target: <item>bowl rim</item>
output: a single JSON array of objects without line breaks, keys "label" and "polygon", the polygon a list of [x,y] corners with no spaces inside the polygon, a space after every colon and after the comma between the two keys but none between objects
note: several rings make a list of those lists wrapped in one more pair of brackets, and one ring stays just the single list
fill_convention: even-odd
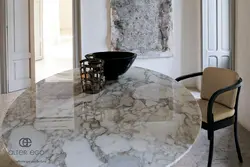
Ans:
[{"label": "bowl rim", "polygon": [[[112,60],[123,59],[132,58],[136,58],[137,56],[137,54],[132,52],[124,51],[104,51],[102,52],[96,52],[90,53],[85,55],[86,59],[89,55],[93,55],[94,57],[94,54],[105,53],[127,53],[131,54],[131,56],[116,58],[112,58]],[[101,59],[100,57],[99,59]]]}]

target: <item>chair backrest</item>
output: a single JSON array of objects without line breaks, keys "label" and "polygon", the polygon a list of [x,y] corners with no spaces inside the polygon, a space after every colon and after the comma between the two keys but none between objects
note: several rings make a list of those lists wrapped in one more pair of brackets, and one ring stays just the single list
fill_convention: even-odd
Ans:
[{"label": "chair backrest", "polygon": [[[240,77],[239,76],[237,73],[231,70],[222,68],[209,67],[204,70],[202,78],[201,94],[201,98],[207,100],[209,100],[212,95],[218,90],[234,84],[238,81]],[[226,106],[233,109],[235,106],[237,91],[237,89],[234,89],[234,90],[224,93],[218,96],[216,100],[215,99],[216,102]]]}]

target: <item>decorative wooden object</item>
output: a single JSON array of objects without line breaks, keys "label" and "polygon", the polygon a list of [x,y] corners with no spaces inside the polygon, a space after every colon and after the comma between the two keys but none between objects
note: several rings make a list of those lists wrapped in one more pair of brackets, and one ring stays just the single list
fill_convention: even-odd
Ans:
[{"label": "decorative wooden object", "polygon": [[104,61],[100,59],[99,59],[89,56],[88,58],[80,61],[80,73],[83,92],[91,94],[99,93],[103,88],[105,83],[104,70]]}]

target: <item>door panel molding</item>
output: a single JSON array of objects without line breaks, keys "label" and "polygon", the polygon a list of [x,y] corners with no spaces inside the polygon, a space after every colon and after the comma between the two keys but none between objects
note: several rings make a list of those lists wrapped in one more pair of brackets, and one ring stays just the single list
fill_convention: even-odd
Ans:
[{"label": "door panel molding", "polygon": [[31,85],[31,67],[30,67],[32,59],[33,49],[33,44],[32,37],[33,31],[30,22],[31,22],[30,15],[31,8],[31,4],[33,0],[7,0],[8,9],[8,18],[7,22],[8,26],[8,56],[8,92],[11,92],[27,88]]},{"label": "door panel molding", "polygon": [[202,0],[202,67],[203,69],[207,67],[212,66],[224,68],[234,69],[234,19],[235,15],[234,10],[234,0]]}]

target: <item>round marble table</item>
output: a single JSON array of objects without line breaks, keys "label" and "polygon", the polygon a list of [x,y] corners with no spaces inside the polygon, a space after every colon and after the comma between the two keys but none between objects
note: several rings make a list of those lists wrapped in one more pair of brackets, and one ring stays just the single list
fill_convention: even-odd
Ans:
[{"label": "round marble table", "polygon": [[21,95],[16,100],[9,109],[3,122],[2,131],[2,136],[8,152],[14,160],[23,166],[28,167],[129,167],[162,167],[171,166],[175,163],[188,152],[195,141],[200,131],[201,123],[201,113],[198,105],[189,91],[182,85],[169,77],[153,71],[135,67],[130,69],[127,73],[120,77],[118,81],[108,82],[103,91],[97,94],[93,95],[82,93],[80,81],[79,69],[72,70],[60,73],[39,82],[34,90],[30,88]]}]

